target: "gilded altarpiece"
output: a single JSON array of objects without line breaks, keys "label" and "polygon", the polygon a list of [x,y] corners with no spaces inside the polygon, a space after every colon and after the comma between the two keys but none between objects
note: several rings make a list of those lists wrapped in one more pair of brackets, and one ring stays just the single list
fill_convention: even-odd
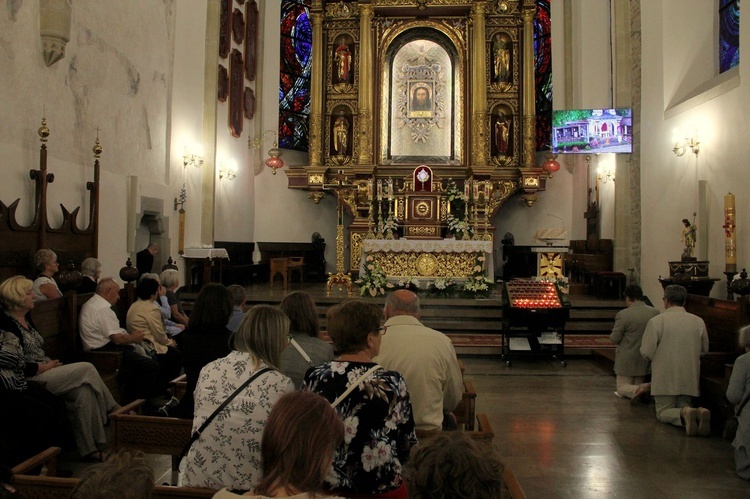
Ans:
[{"label": "gilded altarpiece", "polygon": [[[534,0],[407,0],[330,1],[312,0],[310,11],[313,29],[309,165],[286,169],[290,188],[309,190],[309,197],[316,203],[332,193],[327,187],[335,174],[344,173],[350,186],[343,200],[350,217],[345,238],[349,248],[348,270],[357,272],[364,239],[382,236],[380,227],[400,226],[388,236],[399,236],[408,194],[414,190],[410,178],[420,164],[434,171],[434,191],[443,194],[449,179],[467,194],[465,212],[451,214],[446,196],[437,205],[441,237],[449,236],[447,223],[452,215],[475,227],[476,239],[493,240],[492,217],[509,198],[516,195],[531,208],[545,186],[547,175],[536,163],[533,123],[535,119],[533,26],[536,4]],[[380,184],[393,186],[387,193],[379,190]]]}]

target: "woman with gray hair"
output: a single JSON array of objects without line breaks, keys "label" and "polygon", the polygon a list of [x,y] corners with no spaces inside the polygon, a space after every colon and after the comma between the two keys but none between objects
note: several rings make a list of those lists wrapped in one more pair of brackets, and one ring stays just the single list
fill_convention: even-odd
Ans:
[{"label": "woman with gray hair", "polygon": [[82,261],[81,270],[82,278],[81,283],[76,290],[77,294],[93,293],[96,291],[96,287],[102,270],[102,265],[96,258],[90,257]]},{"label": "woman with gray hair", "polygon": [[[195,403],[193,433],[200,433],[187,454],[183,485],[218,489],[223,487],[239,490],[252,490],[262,477],[262,466],[260,450],[262,433],[272,407],[284,394],[296,390],[292,381],[278,370],[281,352],[285,346],[289,328],[289,319],[279,309],[266,305],[258,305],[249,310],[234,337],[234,349],[229,355],[209,363],[201,370],[194,394]],[[202,428],[207,419],[209,424]],[[212,418],[217,409],[221,410]],[[228,399],[226,406],[220,407]]]},{"label": "woman with gray hair", "polygon": [[746,480],[750,480],[750,409],[746,408],[750,394],[750,324],[739,329],[739,346],[746,352],[736,359],[734,365],[728,386],[726,396],[728,400],[734,404],[737,415],[738,425],[736,435],[733,441],[734,453],[737,475]]},{"label": "woman with gray hair", "polygon": [[35,254],[33,260],[34,267],[38,273],[38,277],[34,280],[32,289],[36,300],[42,300],[58,298],[62,296],[62,293],[53,277],[59,271],[59,266],[56,253],[51,250],[47,249],[40,249]]},{"label": "woman with gray hair", "polygon": [[180,287],[179,271],[172,269],[166,269],[159,276],[161,284],[166,288],[166,294],[165,294],[171,313],[170,319],[174,322],[186,326],[188,325],[188,317],[184,312],[179,299],[176,294],[176,290]]}]

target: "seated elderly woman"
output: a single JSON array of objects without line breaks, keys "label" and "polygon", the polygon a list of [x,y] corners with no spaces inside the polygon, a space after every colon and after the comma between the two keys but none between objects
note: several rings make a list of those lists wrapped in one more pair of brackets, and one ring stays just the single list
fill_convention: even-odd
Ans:
[{"label": "seated elderly woman", "polygon": [[102,458],[101,450],[107,445],[107,435],[104,426],[107,422],[107,413],[118,406],[96,370],[90,363],[82,362],[64,365],[58,360],[49,359],[43,350],[44,340],[31,321],[30,313],[34,306],[35,300],[31,281],[22,276],[14,276],[0,284],[0,299],[4,313],[0,314],[0,330],[13,333],[17,337],[24,356],[24,374],[27,379],[44,383],[47,390],[65,400],[69,419],[73,428],[77,447],[81,456],[97,460]]},{"label": "seated elderly woman", "polygon": [[335,360],[310,369],[305,376],[302,389],[320,394],[332,403],[343,420],[346,431],[346,439],[334,455],[333,472],[327,477],[325,487],[329,490],[347,497],[407,497],[401,474],[402,465],[407,461],[410,449],[417,441],[411,403],[405,380],[398,372],[385,370],[371,360],[379,353],[382,334],[386,334],[383,312],[377,305],[360,300],[352,300],[332,307],[328,313],[328,331],[340,356]]},{"label": "seated elderly woman", "polygon": [[102,271],[102,264],[95,258],[91,257],[83,260],[81,267],[81,272],[82,276],[81,283],[75,291],[79,294],[94,293]]},{"label": "seated elderly woman", "polygon": [[285,345],[290,323],[285,314],[274,307],[259,304],[249,310],[234,337],[232,353],[208,364],[201,371],[194,394],[195,402],[193,432],[198,431],[226,399],[232,399],[200,433],[187,454],[183,485],[199,487],[253,490],[261,478],[261,462],[260,447],[262,433],[271,410],[281,396],[295,390],[292,381],[278,371],[280,354]]},{"label": "seated elderly woman", "polygon": [[459,497],[468,499],[503,498],[503,466],[491,444],[477,442],[461,431],[443,433],[425,440],[412,450],[409,461],[404,468],[404,476],[406,481],[410,499],[446,499]]},{"label": "seated elderly woman", "polygon": [[159,389],[165,389],[170,381],[180,374],[182,369],[180,352],[177,350],[175,341],[166,334],[164,322],[159,307],[155,303],[159,295],[160,285],[154,278],[144,278],[139,281],[136,287],[135,293],[138,300],[131,305],[126,316],[126,326],[128,333],[132,334],[137,330],[143,331],[144,335],[143,346],[159,364]]},{"label": "seated elderly woman", "polygon": [[72,441],[72,433],[66,414],[64,401],[49,392],[40,384],[28,381],[24,373],[25,357],[18,337],[13,333],[0,330],[0,407],[13,409],[0,411],[0,464],[15,465],[52,446],[67,447]]},{"label": "seated elderly woman", "polygon": [[750,398],[750,326],[745,326],[739,330],[739,345],[746,352],[735,360],[726,395],[727,399],[736,406],[738,424],[735,438],[732,443],[734,454],[737,475],[746,480],[750,480],[750,409],[747,405]]},{"label": "seated elderly woman", "polygon": [[169,318],[176,323],[186,326],[188,325],[188,318],[183,309],[181,303],[176,294],[176,291],[180,286],[179,274],[177,270],[171,269],[166,269],[160,275],[160,282],[166,289],[166,299],[170,308],[171,314]]},{"label": "seated elderly woman", "polygon": [[230,491],[223,489],[214,495],[214,499],[229,499],[241,497],[253,497],[257,499],[276,497],[294,497],[302,499],[336,499],[321,492],[323,481],[331,466],[333,454],[344,438],[344,428],[341,420],[328,401],[316,394],[308,392],[292,392],[281,397],[271,411],[264,429],[261,444],[261,451],[263,476],[253,492],[247,492],[240,496],[240,491]]},{"label": "seated elderly woman", "polygon": [[62,293],[53,277],[58,272],[59,268],[57,256],[52,250],[46,249],[39,249],[34,256],[33,262],[39,276],[33,282],[33,293],[37,300],[42,300],[58,298],[62,296]]},{"label": "seated elderly woman", "polygon": [[290,343],[281,354],[282,372],[292,379],[297,387],[301,386],[304,376],[309,368],[334,359],[333,347],[327,342],[319,338],[320,329],[317,312],[314,301],[308,293],[300,291],[296,291],[287,295],[282,301],[280,305],[281,310],[290,318],[291,324],[290,328],[291,336],[295,343]]}]

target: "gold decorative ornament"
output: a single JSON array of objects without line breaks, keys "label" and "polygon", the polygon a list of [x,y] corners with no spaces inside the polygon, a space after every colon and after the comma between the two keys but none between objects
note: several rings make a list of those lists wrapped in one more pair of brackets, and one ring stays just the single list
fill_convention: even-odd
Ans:
[{"label": "gold decorative ornament", "polygon": [[324,175],[322,174],[309,174],[308,177],[308,184],[323,184],[324,182]]},{"label": "gold decorative ornament", "polygon": [[426,276],[433,276],[437,270],[439,265],[437,258],[433,254],[427,253],[423,253],[417,257],[416,266],[417,271],[419,275]]},{"label": "gold decorative ornament", "polygon": [[308,195],[308,198],[313,200],[314,204],[319,204],[321,199],[325,197],[325,192],[321,191],[310,191]]}]

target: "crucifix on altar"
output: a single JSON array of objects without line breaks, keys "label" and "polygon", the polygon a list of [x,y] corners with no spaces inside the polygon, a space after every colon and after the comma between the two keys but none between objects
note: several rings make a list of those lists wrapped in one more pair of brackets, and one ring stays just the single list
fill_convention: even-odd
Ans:
[{"label": "crucifix on altar", "polygon": [[336,274],[330,273],[327,283],[326,294],[330,295],[335,284],[341,292],[346,285],[348,295],[352,295],[352,278],[349,272],[345,273],[344,256],[344,197],[347,192],[357,188],[354,184],[348,182],[343,170],[338,170],[337,174],[334,178],[336,182],[322,185],[324,190],[335,192],[337,197],[337,221],[336,244]]}]

